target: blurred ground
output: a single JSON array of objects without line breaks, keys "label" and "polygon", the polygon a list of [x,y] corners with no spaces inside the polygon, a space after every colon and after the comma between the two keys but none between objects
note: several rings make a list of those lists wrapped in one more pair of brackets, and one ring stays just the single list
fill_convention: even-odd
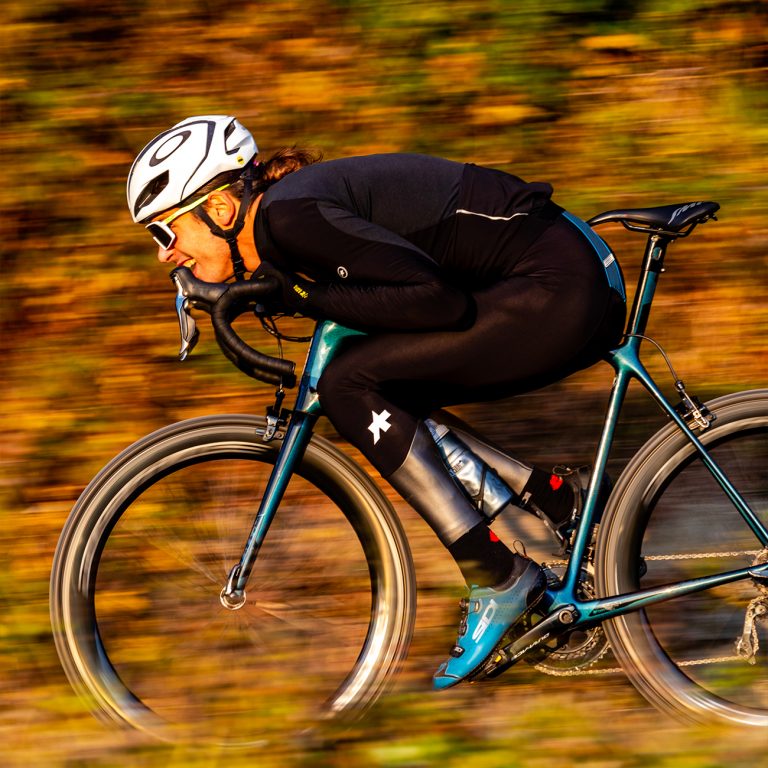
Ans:
[{"label": "blurred ground", "polygon": [[[204,413],[262,411],[271,390],[245,380],[219,355],[203,321],[203,343],[183,367],[174,360],[176,332],[170,283],[153,262],[152,244],[124,210],[124,179],[134,155],[152,135],[191,113],[235,113],[253,130],[264,153],[292,143],[321,147],[327,158],[378,151],[416,150],[490,165],[555,184],[558,202],[584,218],[609,208],[714,199],[723,205],[720,218],[671,248],[650,331],[667,349],[686,383],[703,397],[766,384],[768,269],[768,16],[763,2],[702,0],[518,0],[439,2],[435,0],[284,0],[219,6],[205,0],[153,2],[58,0],[6,1],[0,38],[5,55],[0,76],[0,222],[3,246],[0,303],[3,392],[0,494],[0,757],[9,766],[238,765],[254,758],[147,744],[131,734],[114,734],[88,715],[67,685],[52,648],[47,611],[47,579],[58,532],[79,490],[106,460],[137,437],[177,419]],[[398,688],[372,717],[333,748],[289,746],[263,765],[396,766],[539,766],[723,766],[758,765],[764,757],[765,737],[681,728],[652,711],[619,676],[574,684],[520,667],[492,687],[460,689],[440,697],[428,692],[428,679],[454,633],[458,573],[420,521],[399,503],[416,557],[420,591],[419,626],[411,657]],[[588,460],[611,375],[601,366],[558,386],[501,405],[466,408],[462,414],[522,458],[543,463]],[[633,400],[611,469],[614,474],[656,423],[656,412]],[[631,287],[642,247],[639,239],[611,226],[601,231],[618,252]],[[651,372],[664,376],[662,362],[649,354]],[[288,350],[301,361],[303,348]]]}]

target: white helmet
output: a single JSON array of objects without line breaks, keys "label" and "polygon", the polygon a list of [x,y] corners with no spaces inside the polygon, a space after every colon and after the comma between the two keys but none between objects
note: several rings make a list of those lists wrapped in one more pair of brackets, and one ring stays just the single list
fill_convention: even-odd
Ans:
[{"label": "white helmet", "polygon": [[233,116],[210,115],[189,117],[151,140],[135,159],[128,176],[127,187],[128,205],[134,222],[140,222],[181,203],[222,172],[245,168],[258,152],[257,144],[250,132]]}]

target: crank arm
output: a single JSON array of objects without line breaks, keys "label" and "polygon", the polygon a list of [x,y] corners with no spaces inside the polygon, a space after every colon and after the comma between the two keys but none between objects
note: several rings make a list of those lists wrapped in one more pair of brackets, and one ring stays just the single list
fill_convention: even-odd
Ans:
[{"label": "crank arm", "polygon": [[501,674],[526,654],[545,642],[572,630],[580,615],[573,605],[568,605],[556,611],[539,622],[521,637],[495,650],[479,671],[477,677],[484,679],[493,678]]}]

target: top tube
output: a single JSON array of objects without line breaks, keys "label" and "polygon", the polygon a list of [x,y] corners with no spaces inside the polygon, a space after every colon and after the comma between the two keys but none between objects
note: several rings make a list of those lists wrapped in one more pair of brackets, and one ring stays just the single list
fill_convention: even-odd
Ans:
[{"label": "top tube", "polygon": [[344,341],[350,337],[355,336],[366,335],[365,332],[352,329],[329,320],[324,320],[317,323],[310,346],[303,374],[301,378],[295,409],[300,412],[317,415],[322,412],[317,391],[319,380],[326,367],[336,355]]}]

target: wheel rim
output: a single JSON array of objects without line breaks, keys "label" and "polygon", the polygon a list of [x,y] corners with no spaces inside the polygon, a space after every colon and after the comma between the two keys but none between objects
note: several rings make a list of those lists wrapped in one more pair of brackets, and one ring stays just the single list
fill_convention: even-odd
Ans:
[{"label": "wheel rim", "polygon": [[[403,654],[408,632],[402,625],[404,586],[396,563],[382,553],[388,531],[374,527],[364,516],[354,519],[357,536],[341,510],[304,478],[294,477],[254,569],[245,606],[237,611],[227,610],[218,599],[228,571],[239,558],[255,510],[253,487],[263,487],[263,445],[226,443],[216,449],[216,460],[202,461],[196,446],[175,452],[106,504],[81,554],[68,560],[80,563],[78,573],[65,567],[62,617],[70,627],[65,644],[77,677],[101,707],[120,719],[162,737],[234,743],[259,743],[301,733],[322,718],[355,710],[375,699],[389,670]],[[319,484],[330,490],[327,476]]]},{"label": "wheel rim", "polygon": [[[611,640],[638,688],[656,704],[675,714],[698,720],[719,719],[754,725],[768,725],[768,623],[757,627],[761,649],[751,665],[736,652],[736,642],[743,630],[747,610],[761,592],[752,581],[746,580],[676,599],[618,619],[612,625]],[[640,552],[647,572],[641,578],[620,566],[607,570],[607,589],[613,593],[659,585],[748,566],[761,550],[759,543],[701,463],[693,460],[692,451],[683,441],[677,441],[661,464],[649,460],[647,468],[638,470],[637,485],[646,489],[639,509],[614,541],[613,563],[640,563]],[[762,520],[768,520],[768,434],[767,417],[726,423],[703,438],[713,456]],[[631,486],[623,496],[632,497]]]}]

